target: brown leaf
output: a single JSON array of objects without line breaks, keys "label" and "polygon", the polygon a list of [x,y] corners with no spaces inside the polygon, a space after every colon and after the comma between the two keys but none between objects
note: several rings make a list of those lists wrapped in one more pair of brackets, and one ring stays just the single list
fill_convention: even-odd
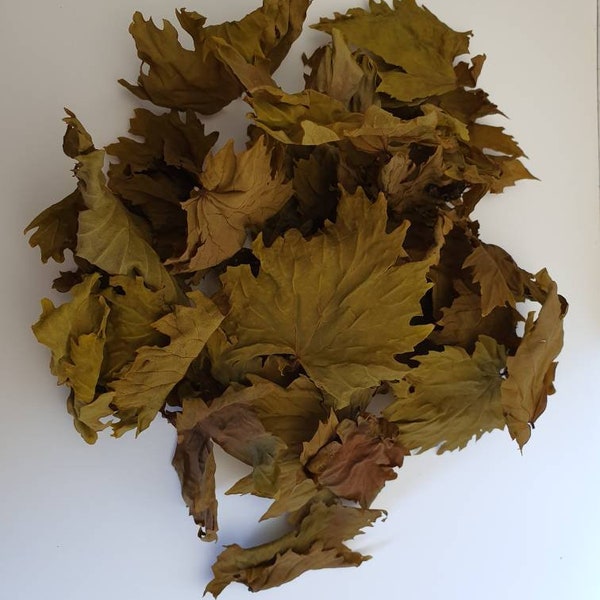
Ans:
[{"label": "brown leaf", "polygon": [[325,486],[337,496],[358,502],[364,508],[369,507],[386,482],[397,477],[393,467],[400,467],[408,451],[394,439],[396,432],[394,427],[385,424],[385,420],[370,416],[358,418],[357,422],[347,419],[338,424],[335,433],[340,440],[327,443],[308,463],[306,468],[313,474],[320,485]]},{"label": "brown leaf", "polygon": [[187,214],[187,248],[180,257],[167,261],[176,271],[199,271],[218,264],[230,257],[243,246],[246,236],[246,229],[252,226],[259,227],[282,207],[292,194],[292,184],[284,181],[283,173],[271,174],[271,154],[266,145],[263,136],[248,150],[236,156],[232,140],[215,154],[208,156],[204,171],[200,177],[202,186],[183,206]]},{"label": "brown leaf", "polygon": [[473,281],[480,283],[482,315],[487,316],[495,307],[508,305],[516,309],[516,303],[523,300],[523,286],[518,268],[511,256],[500,247],[490,244],[481,243],[472,252],[463,263],[463,268],[471,268],[473,272]]},{"label": "brown leaf", "polygon": [[179,476],[182,489],[182,495],[190,512],[199,528],[199,537],[205,541],[214,541],[217,537],[218,526],[217,517],[217,502],[215,488],[215,473],[216,467],[212,443],[209,436],[199,428],[187,428],[186,416],[179,414],[177,418],[176,425],[178,431],[177,444],[172,463]]},{"label": "brown leaf", "polygon": [[24,230],[25,234],[32,229],[36,229],[28,241],[31,247],[39,246],[41,254],[41,260],[45,263],[51,258],[57,262],[63,263],[65,250],[75,251],[76,246],[79,211],[85,207],[79,190],[76,190],[59,202],[47,208],[38,215]]}]

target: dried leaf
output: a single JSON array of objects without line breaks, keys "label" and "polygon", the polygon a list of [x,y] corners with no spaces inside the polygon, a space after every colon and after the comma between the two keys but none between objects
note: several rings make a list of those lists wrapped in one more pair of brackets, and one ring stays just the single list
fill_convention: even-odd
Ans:
[{"label": "dried leaf", "polygon": [[79,190],[76,190],[59,202],[47,208],[35,218],[31,222],[23,232],[26,233],[33,229],[37,229],[28,240],[31,247],[39,246],[41,254],[41,259],[45,264],[50,258],[62,264],[65,250],[74,251],[76,247],[78,218],[78,213],[83,207],[83,202]]},{"label": "dried leaf", "polygon": [[262,263],[259,275],[255,278],[247,266],[228,269],[222,279],[232,307],[223,327],[238,341],[230,353],[228,363],[243,362],[257,356],[273,354],[290,354],[296,357],[316,384],[335,398],[339,407],[347,405],[355,391],[379,385],[382,380],[399,378],[402,368],[394,359],[395,354],[411,351],[432,329],[428,325],[410,325],[411,319],[421,314],[420,300],[429,287],[425,277],[430,265],[428,260],[395,266],[397,258],[403,255],[402,244],[408,225],[386,234],[386,202],[382,196],[372,205],[360,190],[356,195],[342,194],[336,223],[327,225],[323,233],[306,242],[296,231],[291,231],[266,249],[259,238],[252,247]]},{"label": "dried leaf", "polygon": [[[205,114],[215,113],[240,95],[244,88],[228,67],[225,55],[214,51],[212,41],[222,39],[251,65],[257,62],[268,66],[268,73],[275,71],[300,33],[310,0],[264,0],[262,7],[247,15],[240,22],[231,22],[205,27],[205,18],[197,13],[183,9],[176,13],[181,26],[193,38],[194,50],[186,50],[178,40],[178,32],[170,22],[163,20],[163,29],[159,29],[151,20],[146,21],[139,12],[135,12],[130,32],[134,39],[142,65],[136,86],[120,80],[122,84],[142,99],[151,101],[155,104],[181,110],[190,109]],[[147,74],[143,68],[144,64],[149,67]]]},{"label": "dried leaf", "polygon": [[369,0],[370,12],[361,8],[351,9],[344,15],[336,13],[334,19],[322,19],[314,28],[330,33],[337,28],[350,43],[370,51],[382,60],[383,64],[392,65],[401,68],[380,70],[381,83],[378,90],[400,100],[409,101],[450,91],[457,87],[457,79],[453,64],[454,58],[468,52],[470,32],[462,33],[454,31],[440,21],[424,7],[419,7],[414,0],[394,0],[392,9],[384,2]]},{"label": "dried leaf", "polygon": [[318,483],[340,497],[358,502],[364,508],[369,507],[386,482],[398,477],[393,468],[402,466],[404,457],[409,452],[394,438],[395,428],[391,427],[383,420],[369,416],[358,418],[357,422],[346,419],[337,426],[335,433],[339,441],[335,440],[326,444],[305,466],[315,477]]},{"label": "dried leaf", "polygon": [[[94,443],[97,437],[96,432],[106,427],[99,422],[96,414],[86,415],[81,413],[81,408],[94,402],[96,394],[96,388],[100,375],[106,336],[106,327],[110,309],[104,298],[97,293],[99,285],[99,275],[92,275],[87,277],[79,284],[72,288],[72,300],[56,308],[48,298],[42,301],[42,315],[32,329],[39,342],[50,348],[51,352],[50,370],[57,378],[59,384],[66,384],[72,389],[72,395],[69,401],[76,428],[88,443]],[[100,416],[106,416],[112,413],[104,403],[105,397],[95,408],[104,405]]]},{"label": "dried leaf", "polygon": [[274,541],[251,548],[245,549],[236,544],[227,547],[219,556],[213,568],[214,577],[205,590],[216,597],[232,582],[244,583],[252,591],[275,587],[293,579],[309,569],[314,569],[347,566],[357,566],[368,558],[350,550],[343,542],[354,537],[381,516],[381,511],[356,509],[339,505],[327,505],[323,503],[313,503],[307,515],[300,522],[296,531],[291,532]]},{"label": "dried leaf", "polygon": [[158,332],[170,337],[170,343],[164,347],[146,346],[139,349],[133,362],[119,378],[109,385],[115,393],[114,403],[119,412],[120,421],[112,425],[117,437],[136,426],[138,433],[146,429],[164,404],[168,394],[185,375],[191,363],[200,353],[209,338],[222,321],[223,317],[215,305],[200,292],[190,292],[188,296],[195,306],[176,306],[173,312],[166,315],[154,324]]},{"label": "dried leaf", "polygon": [[562,297],[558,295],[556,284],[545,270],[536,275],[537,282],[548,294],[535,322],[530,314],[524,337],[515,355],[507,359],[508,378],[502,383],[502,403],[511,436],[519,445],[521,450],[530,437],[531,428],[538,417],[545,410],[548,395],[554,393],[553,381],[556,365],[555,360],[563,345],[563,321],[567,308],[566,303]]},{"label": "dried leaf", "polygon": [[523,286],[518,269],[511,256],[498,246],[482,243],[476,247],[463,263],[463,268],[473,268],[473,280],[481,285],[482,317],[488,315],[495,307],[508,305],[516,309],[516,303],[523,300]]},{"label": "dried leaf", "polygon": [[399,426],[399,440],[408,448],[424,450],[439,446],[438,452],[464,448],[473,437],[479,439],[483,433],[504,427],[505,423],[500,396],[502,381],[501,374],[507,363],[504,348],[491,338],[481,335],[471,356],[461,347],[445,346],[442,352],[432,352],[417,358],[420,365],[405,375],[405,380],[410,386],[390,384],[397,398],[384,411],[385,417]]},{"label": "dried leaf", "polygon": [[260,226],[280,209],[291,196],[292,188],[291,183],[285,183],[283,174],[271,175],[271,154],[264,141],[263,137],[249,149],[239,155],[235,154],[232,141],[228,142],[219,152],[207,158],[205,170],[200,177],[201,187],[183,206],[187,214],[188,233],[186,250],[179,258],[168,261],[177,271],[199,271],[218,264],[230,257],[243,246],[246,236],[246,229],[251,226]]}]

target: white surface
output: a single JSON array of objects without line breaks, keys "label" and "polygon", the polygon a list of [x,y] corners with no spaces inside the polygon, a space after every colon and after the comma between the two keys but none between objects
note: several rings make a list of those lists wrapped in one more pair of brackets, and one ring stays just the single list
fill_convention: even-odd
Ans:
[{"label": "white surface", "polygon": [[[600,546],[598,434],[600,423],[597,382],[600,365],[600,259],[596,106],[596,7],[593,0],[452,0],[430,0],[425,4],[454,28],[475,30],[471,50],[489,55],[480,83],[511,119],[506,125],[531,158],[528,165],[542,182],[525,182],[502,196],[485,199],[479,213],[483,238],[506,248],[522,266],[533,271],[546,265],[572,305],[566,321],[566,343],[557,374],[557,390],[522,456],[505,432],[495,432],[462,452],[438,457],[431,453],[411,458],[374,504],[389,511],[389,518],[360,537],[354,546],[374,556],[363,567],[309,573],[282,588],[261,593],[261,599],[327,597],[323,590],[354,600],[386,596],[438,600],[467,599],[592,600],[600,597]],[[160,0],[54,1],[0,2],[0,45],[2,60],[0,195],[2,236],[0,471],[0,599],[197,600],[209,578],[209,567],[221,546],[200,543],[180,496],[177,478],[169,463],[174,443],[173,429],[158,421],[138,439],[104,437],[92,448],[79,439],[64,408],[64,394],[47,371],[48,355],[28,330],[58,268],[40,265],[38,250],[30,250],[20,231],[34,215],[72,190],[71,161],[61,155],[63,105],[74,110],[101,146],[125,133],[130,112],[139,102],[115,82],[119,76],[134,81],[138,65],[127,29],[133,11],[171,19],[176,5]],[[266,538],[274,532],[256,524],[260,503],[250,512],[248,497],[220,499],[221,542],[249,544]],[[299,55],[324,37],[308,30],[277,76],[291,91],[300,85]],[[239,17],[257,4],[252,0],[187,5],[216,20]],[[348,7],[347,0],[314,0],[308,22]],[[221,595],[224,600],[247,598],[250,592],[234,584]],[[221,460],[221,489],[236,476],[234,466]],[[226,131],[236,132],[244,107],[231,108]]]}]

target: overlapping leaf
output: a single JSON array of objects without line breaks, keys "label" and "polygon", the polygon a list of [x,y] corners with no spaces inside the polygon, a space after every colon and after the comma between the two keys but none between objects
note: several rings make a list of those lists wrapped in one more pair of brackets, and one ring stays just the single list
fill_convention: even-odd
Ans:
[{"label": "overlapping leaf", "polygon": [[200,353],[209,338],[224,318],[216,306],[200,292],[191,292],[188,296],[194,306],[176,306],[173,312],[168,314],[155,323],[156,330],[170,338],[170,343],[165,346],[144,346],[137,351],[134,361],[120,378],[110,384],[115,393],[114,403],[120,413],[120,421],[113,425],[116,435],[120,435],[136,426],[139,433],[147,427],[164,404],[169,393],[178,382],[182,380],[192,362]]},{"label": "overlapping leaf", "polygon": [[[67,409],[82,437],[91,444],[109,424],[117,437],[132,429],[142,432],[159,413],[177,429],[177,444],[173,460],[185,501],[203,539],[216,540],[218,529],[215,444],[252,469],[226,493],[251,494],[272,500],[260,520],[285,516],[289,533],[256,547],[229,546],[218,556],[207,591],[216,596],[231,582],[244,582],[252,592],[281,585],[309,569],[358,565],[366,558],[343,544],[383,513],[368,509],[411,451],[460,449],[485,432],[506,427],[522,449],[551,394],[567,305],[544,269],[535,276],[520,268],[505,250],[481,240],[472,213],[482,199],[532,175],[524,165],[522,148],[501,126],[480,118],[502,113],[477,84],[486,55],[467,56],[470,34],[452,30],[414,0],[377,1],[321,21],[315,28],[331,34],[330,42],[305,58],[305,89],[291,94],[278,87],[273,75],[301,30],[309,0],[264,0],[262,6],[237,22],[207,26],[205,17],[184,9],[177,12],[178,22],[193,42],[193,49],[183,48],[176,27],[165,21],[162,29],[136,12],[131,28],[142,64],[136,86],[123,82],[136,96],[172,110],[162,114],[138,108],[130,122],[130,135],[105,148],[116,159],[103,174],[105,155],[72,112],[67,111],[63,152],[76,160],[77,190],[33,219],[27,229],[43,260],[63,261],[72,252],[75,267],[55,280],[54,288],[72,296],[58,307],[45,298],[34,333],[51,351],[50,369],[68,389]],[[214,113],[244,92],[252,111],[246,151],[235,153],[232,141],[213,151],[217,133],[207,134],[197,113]],[[524,300],[541,305],[525,319],[519,311]],[[393,396],[382,412],[376,409],[381,392]]]},{"label": "overlapping leaf", "polygon": [[216,265],[229,258],[243,246],[246,236],[246,229],[252,226],[259,226],[281,209],[292,193],[291,183],[285,182],[283,174],[278,173],[274,176],[271,170],[271,153],[265,145],[264,138],[260,138],[251,148],[236,156],[232,140],[215,154],[208,157],[204,170],[200,177],[201,186],[183,206],[187,215],[187,247],[181,256],[168,262],[180,271],[200,271]]},{"label": "overlapping leaf", "polygon": [[336,224],[328,225],[322,234],[307,241],[292,230],[270,248],[265,248],[259,238],[252,248],[261,261],[260,274],[255,278],[248,267],[229,269],[222,279],[232,308],[223,327],[238,340],[227,360],[233,363],[268,354],[292,354],[298,359],[315,383],[334,398],[337,406],[347,405],[354,391],[379,385],[382,380],[399,378],[402,368],[393,355],[410,351],[432,331],[429,325],[410,325],[412,319],[421,314],[420,300],[429,287],[426,277],[431,261],[411,262],[396,267],[397,258],[403,255],[402,244],[408,225],[386,234],[386,202],[382,196],[372,205],[360,190],[356,195],[344,194],[339,206]]},{"label": "overlapping leaf", "polygon": [[181,26],[191,37],[194,43],[194,50],[188,50],[179,43],[177,29],[169,21],[163,21],[163,29],[158,28],[151,20],[145,20],[139,12],[135,14],[129,31],[135,40],[139,58],[149,69],[147,73],[141,67],[137,85],[132,85],[121,79],[121,83],[142,99],[149,99],[155,104],[180,110],[191,109],[208,115],[216,112],[242,94],[243,86],[230,70],[225,55],[216,51],[215,40],[227,44],[235,54],[251,65],[258,64],[267,74],[275,71],[300,33],[310,0],[264,0],[262,7],[252,12],[238,22],[230,22],[219,25],[205,26],[206,18],[193,11],[179,10],[176,15]]}]

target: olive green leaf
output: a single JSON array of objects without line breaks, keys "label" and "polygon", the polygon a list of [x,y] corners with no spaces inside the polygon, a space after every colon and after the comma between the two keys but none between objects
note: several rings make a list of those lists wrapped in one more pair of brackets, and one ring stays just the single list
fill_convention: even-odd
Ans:
[{"label": "olive green leaf", "polygon": [[154,322],[171,310],[165,299],[164,292],[151,290],[145,286],[142,277],[131,277],[118,275],[110,278],[110,286],[101,293],[107,301],[110,308],[110,317],[107,324],[106,333],[105,356],[102,369],[104,381],[109,381],[115,378],[123,368],[134,359],[136,350],[143,346],[162,345],[168,341],[165,336],[153,326]]},{"label": "olive green leaf", "polygon": [[379,385],[382,380],[398,378],[403,370],[393,355],[411,351],[433,329],[428,325],[410,325],[411,320],[421,314],[420,300],[430,286],[426,279],[431,259],[396,266],[397,257],[405,255],[402,246],[408,223],[386,234],[386,203],[383,195],[372,205],[360,189],[355,195],[344,193],[339,205],[336,224],[328,223],[323,232],[306,242],[297,231],[290,231],[267,249],[258,237],[252,248],[262,263],[259,274],[254,278],[248,265],[228,269],[221,279],[231,304],[231,310],[223,326],[238,341],[229,354],[229,363],[243,362],[257,356],[273,354],[290,354],[296,356],[316,385],[335,398],[339,407],[347,405],[355,391]]},{"label": "olive green leaf", "polygon": [[508,305],[516,309],[516,303],[523,300],[524,288],[519,271],[512,257],[500,247],[490,244],[480,243],[472,252],[463,263],[463,268],[471,268],[473,272],[473,281],[480,283],[482,316],[487,316],[495,307]]},{"label": "olive green leaf", "polygon": [[[336,99],[347,107],[351,107],[353,98],[358,95],[368,76],[353,55],[347,45],[342,34],[335,28],[332,33],[332,45],[319,48],[305,63],[311,68],[311,73],[305,77],[307,89],[312,89]],[[370,76],[370,80],[373,84],[370,103],[361,103],[361,108],[365,109],[375,101],[375,86],[374,78]]]},{"label": "olive green leaf", "polygon": [[76,170],[76,175],[79,181],[79,188],[87,209],[82,211],[79,216],[77,254],[81,257],[112,275],[141,275],[148,286],[156,290],[164,290],[166,300],[170,302],[182,301],[182,293],[177,284],[168,273],[155,252],[136,223],[132,215],[126,210],[121,202],[106,186],[102,168],[104,161],[104,151],[96,150],[85,155],[79,155]]},{"label": "olive green leaf", "polygon": [[505,349],[490,337],[480,336],[471,356],[461,347],[445,346],[442,352],[431,352],[426,355],[417,357],[419,365],[405,375],[405,381],[411,386],[390,384],[396,398],[384,411],[384,416],[398,425],[400,440],[407,448],[425,450],[439,446],[438,452],[464,448],[474,436],[477,440],[486,432],[502,428],[506,425],[501,402],[502,372],[506,365]]}]

